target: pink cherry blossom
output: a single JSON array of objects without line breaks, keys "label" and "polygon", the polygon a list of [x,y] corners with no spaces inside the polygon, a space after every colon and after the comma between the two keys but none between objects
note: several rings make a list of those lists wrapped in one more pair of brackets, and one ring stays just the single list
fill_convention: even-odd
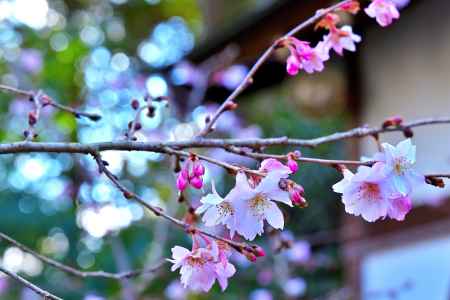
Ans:
[{"label": "pink cherry blossom", "polygon": [[425,180],[424,176],[417,172],[414,168],[416,160],[416,146],[412,145],[411,139],[407,139],[399,143],[395,147],[387,143],[382,144],[383,151],[382,155],[378,155],[378,157],[384,157],[384,170],[387,176],[391,177],[396,190],[404,196],[410,193],[414,188],[424,184]]},{"label": "pink cherry blossom", "polygon": [[376,19],[377,22],[383,27],[389,26],[393,21],[395,19],[399,19],[400,14],[394,2],[390,0],[373,0],[369,7],[365,9],[366,14],[369,16]]},{"label": "pink cherry blossom", "polygon": [[388,216],[393,219],[400,221],[402,221],[405,219],[406,215],[412,208],[412,201],[408,196],[404,196],[400,194],[394,194],[394,195],[391,201],[391,204],[388,210]]},{"label": "pink cherry blossom", "polygon": [[386,175],[383,169],[385,163],[379,162],[372,167],[362,166],[358,168],[358,172],[354,174],[348,170],[344,170],[344,179],[333,186],[334,191],[342,194],[342,202],[344,203],[346,212],[357,216],[361,215],[367,222],[373,222],[380,218],[390,217],[402,221],[411,208],[410,199],[396,192],[392,183]]},{"label": "pink cherry blossom", "polygon": [[291,37],[286,40],[287,46],[290,51],[290,54],[287,60],[287,71],[289,75],[296,75],[299,71],[303,69],[306,73],[311,73],[323,71],[324,67],[324,62],[326,57],[323,52],[317,50],[311,47],[308,42],[301,41],[295,38]]},{"label": "pink cherry blossom", "polygon": [[338,54],[342,56],[345,49],[352,52],[356,51],[356,43],[361,42],[361,37],[358,35],[353,33],[352,26],[346,25],[339,29],[335,28],[332,28],[329,34],[324,37],[323,45],[320,47],[328,47],[328,49],[332,49]]},{"label": "pink cherry blossom", "polygon": [[194,236],[194,244],[192,252],[181,246],[175,246],[172,250],[172,260],[168,260],[174,264],[170,270],[175,272],[179,267],[181,276],[180,280],[183,286],[192,290],[205,292],[209,291],[217,278],[217,280],[223,292],[228,285],[228,278],[232,277],[236,271],[235,267],[227,260],[231,254],[227,246],[222,246],[216,242],[207,240],[208,245],[205,247],[199,247],[197,242]]},{"label": "pink cherry blossom", "polygon": [[261,235],[265,229],[263,227],[265,219],[274,229],[283,229],[284,225],[284,218],[282,212],[274,201],[281,202],[290,206],[292,205],[288,192],[281,189],[279,185],[281,179],[287,176],[282,172],[272,171],[267,174],[256,187],[252,188],[246,176],[243,172],[239,172],[236,177],[236,185],[230,192],[228,196],[236,208],[237,216],[236,231],[241,235],[248,240],[253,240],[257,235]]},{"label": "pink cherry blossom", "polygon": [[231,238],[235,235],[236,227],[236,209],[233,203],[229,200],[229,196],[222,198],[217,192],[214,183],[212,185],[212,193],[209,194],[201,198],[200,201],[203,204],[197,208],[196,213],[200,214],[204,213],[202,220],[206,226],[215,226],[221,224],[225,225],[230,231]]},{"label": "pink cherry blossom", "polygon": [[181,279],[180,280],[182,284],[185,288],[189,288],[195,291],[201,291],[206,292],[210,290],[214,283],[216,278],[216,262],[218,253],[206,248],[200,248],[190,251],[184,247],[176,246],[172,249],[172,260],[168,260],[174,264],[171,269],[172,272],[180,268]]},{"label": "pink cherry blossom", "polygon": [[268,173],[274,171],[280,172],[283,175],[287,177],[288,175],[292,173],[291,169],[279,161],[275,159],[271,158],[262,161],[260,166],[259,171]]}]

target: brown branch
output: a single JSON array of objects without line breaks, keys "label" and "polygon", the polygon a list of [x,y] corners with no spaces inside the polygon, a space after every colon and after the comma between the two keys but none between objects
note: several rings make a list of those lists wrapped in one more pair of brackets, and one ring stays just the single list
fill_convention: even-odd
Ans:
[{"label": "brown branch", "polygon": [[244,251],[255,252],[256,246],[243,243],[224,238],[195,227],[192,225],[171,216],[164,212],[162,208],[154,206],[146,201],[138,195],[131,191],[122,184],[119,180],[107,167],[107,162],[102,160],[99,153],[93,153],[94,158],[97,163],[100,173],[103,173],[123,195],[127,199],[135,201],[156,215],[156,216],[161,217],[171,222],[181,228],[190,233],[200,233],[216,240],[221,241],[227,244],[236,250],[241,252]]},{"label": "brown branch", "polygon": [[59,262],[41,254],[31,249],[12,238],[4,233],[0,232],[0,238],[35,257],[41,261],[51,266],[69,274],[82,278],[93,277],[111,279],[120,280],[122,279],[136,277],[142,274],[154,272],[160,268],[165,262],[164,261],[155,266],[148,268],[143,269],[117,273],[113,273],[102,271],[82,271],[73,267],[63,264]]},{"label": "brown branch", "polygon": [[[76,109],[60,104],[46,94],[43,94],[42,97],[45,101],[42,105],[42,107],[49,105],[54,107],[60,110],[68,112],[72,114],[76,117],[87,117],[93,121],[97,121],[101,119],[100,115],[95,113],[91,113],[80,111]],[[29,98],[34,97],[36,93],[33,91],[28,91],[20,89],[15,88],[10,86],[0,84],[0,90],[5,92],[22,96]]]},{"label": "brown branch", "polygon": [[59,300],[63,300],[62,298],[58,297],[43,289],[35,285],[17,274],[7,270],[2,267],[0,267],[0,272],[4,273],[10,277],[26,286],[28,288],[32,290],[36,293],[41,296],[45,299]]},{"label": "brown branch", "polygon": [[90,154],[96,152],[111,150],[124,151],[138,151],[161,152],[167,147],[174,149],[201,148],[221,148],[227,150],[230,146],[254,148],[254,149],[275,146],[316,147],[323,144],[354,138],[360,138],[390,132],[402,132],[406,128],[412,128],[432,125],[445,124],[450,124],[450,117],[442,117],[440,118],[428,118],[405,123],[401,126],[385,128],[381,127],[359,127],[346,131],[311,139],[294,139],[286,137],[264,138],[232,139],[198,139],[182,141],[148,142],[121,141],[92,143],[87,144],[77,143],[57,143],[20,142],[0,144],[0,154],[17,153],[42,152],[55,153],[73,153]]},{"label": "brown branch", "polygon": [[[220,148],[233,153],[257,159],[271,158],[286,159],[286,155],[277,155],[252,152],[252,149],[260,149],[265,147],[282,145],[287,146],[294,146],[315,147],[322,144],[353,138],[359,138],[391,132],[402,132],[407,128],[409,129],[417,127],[441,124],[450,124],[450,117],[442,117],[440,118],[433,118],[423,119],[407,123],[400,126],[384,128],[385,127],[359,127],[350,130],[312,139],[292,139],[287,137],[267,138],[233,139],[198,139],[182,141],[151,142],[118,141],[83,144],[81,143],[56,143],[20,142],[0,144],[0,154],[41,152],[52,153],[68,153],[95,154],[104,151],[112,150],[123,151],[144,151],[161,153],[185,157],[190,156],[189,152],[182,151],[179,149],[198,148]],[[350,165],[369,165],[373,162],[365,162],[345,160],[329,160],[325,159],[301,157],[299,161],[333,166],[337,164]],[[241,168],[203,155],[197,155],[200,159],[220,166],[234,173],[241,170],[251,174],[262,175],[260,172]],[[240,149],[243,147],[251,149]],[[447,177],[445,176],[434,176],[436,177]]]},{"label": "brown branch", "polygon": [[296,34],[306,28],[312,25],[319,20],[324,16],[329,13],[341,7],[345,3],[350,1],[346,0],[338,3],[328,8],[317,11],[315,15],[307,20],[303,22],[291,30],[282,37],[278,39],[266,50],[252,67],[241,83],[239,85],[225,100],[212,116],[206,124],[204,129],[198,134],[198,137],[203,137],[207,135],[211,131],[213,126],[217,121],[222,114],[230,108],[228,108],[243,91],[252,83],[254,75],[258,70],[269,58],[279,45],[280,41],[288,38]]}]

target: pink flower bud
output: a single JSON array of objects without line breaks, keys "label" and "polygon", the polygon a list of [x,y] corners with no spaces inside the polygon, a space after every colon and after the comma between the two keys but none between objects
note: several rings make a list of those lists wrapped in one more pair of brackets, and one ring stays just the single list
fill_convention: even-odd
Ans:
[{"label": "pink flower bud", "polygon": [[303,187],[300,191],[300,189],[293,189],[295,190],[291,191],[290,196],[291,199],[294,204],[295,205],[300,207],[303,208],[308,206],[308,204],[306,200],[303,196]]},{"label": "pink flower bud", "polygon": [[246,251],[243,253],[248,260],[252,262],[255,262],[257,258],[258,257],[254,254],[250,252]]},{"label": "pink flower bud", "polygon": [[186,178],[185,179],[182,173],[184,172],[181,172],[178,176],[177,178],[176,185],[178,189],[178,190],[183,191],[185,190],[188,184],[188,182]]},{"label": "pink flower bud", "polygon": [[302,196],[300,194],[297,190],[295,190],[290,193],[290,197],[292,201],[295,204],[293,205],[298,205],[301,201]]},{"label": "pink flower bud", "polygon": [[190,179],[190,183],[193,187],[197,189],[201,189],[203,185],[203,181],[201,177],[196,177],[196,176]]},{"label": "pink flower bud", "polygon": [[287,164],[290,169],[293,173],[296,173],[297,172],[299,167],[297,162],[293,159],[289,158]]},{"label": "pink flower bud", "polygon": [[200,163],[196,163],[193,168],[193,173],[195,177],[199,177],[205,174],[205,170],[204,166]]},{"label": "pink flower bud", "polygon": [[264,257],[266,255],[264,250],[263,248],[259,246],[255,246],[254,249],[254,253],[256,256],[257,257]]},{"label": "pink flower bud", "polygon": [[187,168],[185,167],[183,168],[182,169],[180,173],[180,176],[184,178],[187,181],[189,177],[189,172]]},{"label": "pink flower bud", "polygon": [[297,75],[300,69],[301,69],[301,65],[299,60],[295,56],[291,55],[290,55],[287,60],[287,64],[286,69],[287,67],[287,73],[292,76]]}]

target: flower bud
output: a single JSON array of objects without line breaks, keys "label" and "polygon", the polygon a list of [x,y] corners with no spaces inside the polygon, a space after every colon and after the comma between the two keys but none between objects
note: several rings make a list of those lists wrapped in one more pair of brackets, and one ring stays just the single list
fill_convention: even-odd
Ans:
[{"label": "flower bud", "polygon": [[406,138],[412,138],[414,136],[414,132],[413,131],[410,127],[406,127],[405,129],[404,127],[403,133]]},{"label": "flower bud", "polygon": [[205,170],[204,166],[200,163],[196,163],[195,165],[194,163],[193,172],[194,176],[199,177],[204,175],[205,174]]},{"label": "flower bud", "polygon": [[227,103],[224,108],[224,110],[228,111],[232,111],[235,110],[238,106],[238,104],[232,101],[228,103]]},{"label": "flower bud", "polygon": [[183,167],[180,173],[180,176],[184,177],[183,178],[187,180],[189,177],[189,173],[187,168],[185,167]]},{"label": "flower bud", "polygon": [[294,190],[290,192],[290,197],[292,201],[294,204],[295,205],[299,207],[304,208],[308,206],[308,204],[306,200],[303,196],[303,190],[295,189]]},{"label": "flower bud", "polygon": [[142,124],[140,122],[136,122],[134,126],[134,130],[138,131],[138,130],[142,129]]},{"label": "flower bud", "polygon": [[188,184],[188,180],[185,178],[184,177],[181,172],[177,178],[176,185],[178,189],[178,190],[183,191],[185,190]]},{"label": "flower bud", "polygon": [[197,189],[201,189],[203,185],[203,181],[201,177],[196,177],[196,176],[190,179],[190,181],[191,185],[195,188]]},{"label": "flower bud", "polygon": [[139,107],[139,101],[137,99],[133,99],[131,103],[131,107],[135,110],[137,110]]},{"label": "flower bud", "polygon": [[254,253],[244,250],[242,253],[249,261],[254,262],[256,261],[257,257]]},{"label": "flower bud", "polygon": [[297,162],[293,159],[292,158],[288,158],[287,164],[290,170],[294,173],[296,173],[297,172],[299,167]]},{"label": "flower bud", "polygon": [[384,129],[390,127],[396,127],[400,126],[403,122],[403,118],[399,116],[394,116],[385,120],[382,125],[382,129],[383,127]]},{"label": "flower bud", "polygon": [[34,112],[30,112],[28,115],[28,122],[30,126],[32,126],[36,124],[37,122],[37,118],[35,113]]},{"label": "flower bud", "polygon": [[264,257],[266,254],[263,248],[259,246],[255,246],[253,247],[254,253],[256,256],[257,257]]}]

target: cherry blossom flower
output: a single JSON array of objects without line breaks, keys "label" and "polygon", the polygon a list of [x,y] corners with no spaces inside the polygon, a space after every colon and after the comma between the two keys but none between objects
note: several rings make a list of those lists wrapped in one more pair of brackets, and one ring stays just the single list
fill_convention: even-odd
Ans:
[{"label": "cherry blossom flower", "polygon": [[253,240],[257,235],[261,235],[264,231],[263,227],[265,219],[274,229],[283,229],[284,225],[284,220],[282,212],[274,201],[277,201],[292,206],[289,193],[281,189],[279,185],[281,179],[286,176],[283,172],[273,171],[268,173],[266,177],[262,179],[256,187],[252,188],[245,174],[241,172],[237,174],[235,187],[231,190],[228,196],[235,205],[237,214],[237,222],[236,231],[241,235],[248,240]]},{"label": "cherry blossom flower", "polygon": [[268,173],[274,171],[275,171],[286,177],[290,174],[292,173],[291,169],[279,161],[275,159],[271,158],[262,161],[260,166],[259,171]]},{"label": "cherry blossom flower", "polygon": [[235,274],[236,270],[234,266],[228,261],[229,254],[227,249],[217,244],[216,242],[207,240],[207,247],[199,247],[197,242],[194,237],[193,251],[190,251],[184,247],[176,246],[172,249],[172,259],[168,260],[174,264],[171,269],[172,272],[180,268],[180,272],[181,276],[180,280],[182,285],[186,288],[196,291],[201,291],[206,292],[210,290],[217,278],[217,280],[223,292],[225,290],[228,284],[228,279]]},{"label": "cherry blossom flower", "polygon": [[224,263],[220,262],[216,264],[216,269],[215,274],[218,282],[223,292],[227,287],[228,285],[228,278],[232,277],[235,273],[236,269],[227,259]]},{"label": "cherry blossom flower", "polygon": [[324,63],[326,56],[323,55],[323,52],[318,51],[310,46],[308,42],[301,41],[295,38],[291,37],[286,40],[287,46],[290,52],[290,54],[287,60],[287,71],[289,75],[296,75],[299,71],[303,69],[306,73],[311,73],[323,71],[324,67]]},{"label": "cherry blossom flower", "polygon": [[174,271],[180,268],[181,279],[180,280],[182,284],[185,288],[189,288],[195,291],[201,291],[206,292],[210,290],[214,283],[216,278],[216,272],[215,263],[217,259],[217,247],[215,250],[216,252],[206,248],[200,248],[190,251],[182,246],[175,246],[172,250],[172,255],[173,259],[168,261],[174,263],[170,271]]},{"label": "cherry blossom flower", "polygon": [[338,54],[342,56],[345,49],[352,52],[356,51],[356,43],[361,42],[361,36],[354,34],[351,26],[345,25],[339,29],[337,28],[332,28],[329,34],[324,37],[323,45],[320,46],[325,48],[321,50],[322,52],[328,49],[332,49]]},{"label": "cherry blossom flower", "polygon": [[365,9],[366,14],[371,17],[376,19],[377,22],[383,27],[389,26],[393,21],[395,19],[399,19],[400,14],[394,2],[390,0],[373,0],[369,6],[369,7]]},{"label": "cherry blossom flower", "polygon": [[411,139],[407,139],[399,143],[395,147],[387,143],[382,143],[385,164],[384,165],[384,169],[387,175],[392,177],[392,180],[396,190],[404,196],[405,196],[411,192],[413,188],[421,185],[425,183],[425,177],[414,170],[414,165],[416,161],[416,146],[412,145]]},{"label": "cherry blossom flower", "polygon": [[214,183],[212,185],[212,193],[209,194],[201,198],[200,201],[203,204],[197,208],[196,213],[200,214],[204,213],[202,220],[206,226],[215,226],[221,224],[225,225],[230,231],[231,238],[235,235],[236,225],[236,210],[233,203],[229,200],[229,196],[222,198],[217,192]]},{"label": "cherry blossom flower", "polygon": [[410,198],[402,195],[396,192],[392,183],[383,171],[384,163],[376,163],[373,167],[362,166],[358,168],[358,172],[354,174],[347,169],[343,171],[344,178],[332,187],[334,191],[342,194],[342,202],[344,203],[346,212],[357,216],[361,215],[367,222],[373,222],[380,218],[384,218],[388,216],[393,219],[402,220],[412,207]]}]

